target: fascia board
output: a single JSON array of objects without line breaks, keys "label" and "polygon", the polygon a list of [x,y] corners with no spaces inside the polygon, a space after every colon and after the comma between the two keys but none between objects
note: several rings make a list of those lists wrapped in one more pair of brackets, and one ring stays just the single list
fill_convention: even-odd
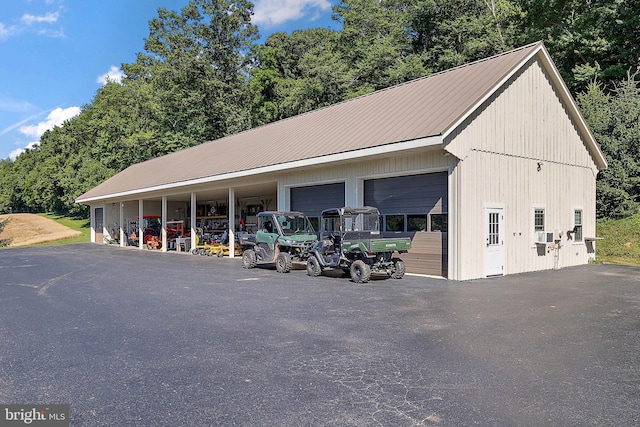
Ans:
[{"label": "fascia board", "polygon": [[92,197],[75,199],[75,203],[88,203],[110,199],[138,196],[153,192],[171,190],[192,186],[264,174],[278,172],[283,172],[299,168],[340,162],[373,156],[388,154],[425,147],[442,145],[443,137],[438,135],[418,139],[389,144],[357,150],[279,164],[267,166],[249,170],[240,171],[167,184]]}]

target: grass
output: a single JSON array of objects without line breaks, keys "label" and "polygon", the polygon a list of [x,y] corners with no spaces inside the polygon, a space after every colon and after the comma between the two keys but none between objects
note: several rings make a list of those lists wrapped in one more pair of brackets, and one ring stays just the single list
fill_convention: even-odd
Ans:
[{"label": "grass", "polygon": [[90,223],[89,219],[67,217],[50,213],[43,213],[38,215],[51,219],[65,226],[82,233],[78,236],[55,241],[48,242],[32,245],[35,246],[46,246],[61,245],[85,243],[90,243]]},{"label": "grass", "polygon": [[604,238],[596,243],[596,262],[627,265],[640,266],[640,212],[632,217],[616,220],[598,220],[596,224],[596,236]]}]

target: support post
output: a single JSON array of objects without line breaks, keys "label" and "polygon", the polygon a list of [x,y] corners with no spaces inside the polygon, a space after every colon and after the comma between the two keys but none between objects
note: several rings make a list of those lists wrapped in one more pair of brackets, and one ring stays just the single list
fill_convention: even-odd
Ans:
[{"label": "support post", "polygon": [[162,243],[161,252],[167,252],[168,244],[167,239],[168,241],[167,234],[167,196],[162,196],[161,208],[162,212],[161,224],[161,235]]},{"label": "support post", "polygon": [[90,208],[90,225],[91,223],[90,230],[90,241],[93,243],[97,243],[96,238],[96,227],[95,229],[96,221],[95,212],[96,208],[92,205]]},{"label": "support post", "polygon": [[[288,188],[284,186],[283,180],[278,180],[276,200],[276,209],[282,211],[286,211],[290,210],[290,192]],[[269,209],[268,206],[264,206],[264,209]]]},{"label": "support post", "polygon": [[125,232],[126,230],[124,224],[124,204],[123,202],[119,202],[119,227],[120,247],[125,247],[127,242],[126,241],[126,237]]},{"label": "support post", "polygon": [[99,231],[102,233],[103,239],[102,244],[105,245],[106,243],[105,244],[104,236],[108,233],[106,221],[106,210],[107,210],[105,205],[103,205],[102,212],[102,220],[101,218],[102,226],[102,230]]},{"label": "support post", "polygon": [[144,247],[144,202],[141,198],[138,202],[138,227],[137,234],[139,242],[139,248],[141,251]]},{"label": "support post", "polygon": [[229,187],[228,208],[228,215],[229,251],[229,258],[234,258],[235,248],[235,202],[235,192],[233,187]]},{"label": "support post", "polygon": [[190,228],[191,248],[194,249],[196,248],[197,225],[196,210],[196,193],[192,191],[190,199],[191,206],[190,204]]}]

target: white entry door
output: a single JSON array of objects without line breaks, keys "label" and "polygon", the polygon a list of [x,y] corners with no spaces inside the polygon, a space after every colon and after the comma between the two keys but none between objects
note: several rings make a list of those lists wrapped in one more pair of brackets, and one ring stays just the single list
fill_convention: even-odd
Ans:
[{"label": "white entry door", "polygon": [[486,261],[486,276],[504,275],[504,250],[503,209],[499,208],[485,208],[485,227],[486,249],[485,255]]}]

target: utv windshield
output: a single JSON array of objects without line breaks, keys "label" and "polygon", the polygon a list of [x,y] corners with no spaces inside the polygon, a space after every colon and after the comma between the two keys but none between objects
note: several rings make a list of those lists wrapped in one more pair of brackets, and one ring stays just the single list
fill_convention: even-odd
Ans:
[{"label": "utv windshield", "polygon": [[283,235],[287,236],[296,235],[304,235],[315,234],[315,231],[312,225],[306,216],[302,216],[280,215],[277,219]]},{"label": "utv windshield", "polygon": [[342,219],[343,232],[354,231],[369,231],[378,232],[380,228],[379,217],[377,213],[372,212],[370,213],[365,213],[349,214],[345,213]]}]

